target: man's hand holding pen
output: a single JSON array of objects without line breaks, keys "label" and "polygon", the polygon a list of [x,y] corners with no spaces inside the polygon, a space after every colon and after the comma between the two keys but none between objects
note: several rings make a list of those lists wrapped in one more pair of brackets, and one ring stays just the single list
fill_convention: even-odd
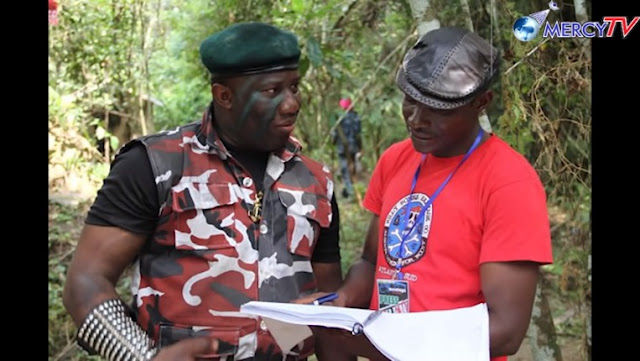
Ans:
[{"label": "man's hand holding pen", "polygon": [[317,292],[307,296],[290,301],[297,304],[325,305],[341,307],[346,307],[346,300],[344,296],[339,292]]},{"label": "man's hand holding pen", "polygon": [[[317,355],[319,360],[346,361],[357,361],[357,354],[368,356],[370,360],[380,361],[388,359],[378,352],[363,334],[355,335],[348,331],[342,329],[311,326],[311,329],[316,338],[316,343],[324,343],[332,345],[332,348],[325,348],[323,352],[328,352],[327,354]],[[293,300],[290,302],[299,304],[320,305],[328,305],[338,307],[347,307],[347,300],[345,295],[338,290],[336,293],[326,292],[317,292],[305,297]],[[331,350],[337,351],[340,348],[348,347],[346,350],[341,350],[337,355],[331,354]]]}]

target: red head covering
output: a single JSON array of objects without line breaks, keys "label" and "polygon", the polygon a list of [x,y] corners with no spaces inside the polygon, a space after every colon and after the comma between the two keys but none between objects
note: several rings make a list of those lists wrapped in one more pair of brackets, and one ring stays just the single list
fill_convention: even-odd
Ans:
[{"label": "red head covering", "polygon": [[351,100],[348,98],[344,98],[339,101],[339,103],[340,107],[345,110],[347,110],[351,105]]}]

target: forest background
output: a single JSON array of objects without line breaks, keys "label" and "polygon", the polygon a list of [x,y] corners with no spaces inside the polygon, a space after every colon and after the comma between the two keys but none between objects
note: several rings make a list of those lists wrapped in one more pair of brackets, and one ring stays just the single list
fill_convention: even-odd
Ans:
[{"label": "forest background", "polygon": [[[349,96],[363,120],[363,142],[362,171],[355,175],[356,198],[340,199],[343,270],[359,257],[369,214],[360,204],[375,162],[386,147],[408,136],[401,117],[401,94],[394,84],[394,75],[403,55],[420,34],[436,27],[456,25],[473,29],[500,49],[503,63],[493,105],[480,120],[482,125],[507,141],[533,164],[547,189],[555,262],[543,268],[528,336],[513,361],[575,361],[590,360],[591,239],[590,224],[591,163],[590,158],[591,118],[591,43],[573,39],[552,39],[539,36],[528,42],[517,41],[511,29],[517,18],[550,8],[543,0],[323,0],[217,0],[61,0],[50,14],[49,39],[49,326],[49,360],[98,360],[79,352],[72,341],[76,330],[61,304],[61,293],[68,265],[88,207],[107,172],[116,151],[130,139],[197,120],[210,100],[207,72],[198,58],[198,45],[207,35],[239,21],[266,21],[295,32],[300,38],[303,105],[295,131],[307,154],[330,165],[341,188],[337,156],[328,136],[339,112],[338,99]],[[561,10],[549,12],[547,21],[585,21],[589,19],[591,0],[556,1]],[[118,288],[126,294],[129,281],[125,277]]]}]

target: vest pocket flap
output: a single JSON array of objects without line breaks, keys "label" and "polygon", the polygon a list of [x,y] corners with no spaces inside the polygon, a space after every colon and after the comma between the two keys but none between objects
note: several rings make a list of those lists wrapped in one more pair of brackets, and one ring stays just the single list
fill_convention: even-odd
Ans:
[{"label": "vest pocket flap", "polygon": [[205,183],[181,182],[171,188],[171,207],[176,212],[197,209],[210,209],[225,205],[230,205],[238,202],[243,198],[242,190],[236,185],[229,183]]},{"label": "vest pocket flap", "polygon": [[[243,230],[237,227],[236,213],[243,208],[239,205],[240,199],[236,190],[240,192],[239,188],[231,184],[211,183],[180,183],[172,187],[170,204],[173,212],[171,217],[173,224],[172,231],[175,237],[175,248],[179,250],[215,250],[224,251],[224,255],[231,257],[235,255],[234,247],[237,238],[242,239],[246,238],[241,234],[237,234]],[[201,256],[208,259],[216,254],[206,253]]]},{"label": "vest pocket flap", "polygon": [[316,222],[321,227],[326,228],[330,226],[332,214],[331,202],[325,195],[298,190],[295,190],[278,187],[278,192],[279,198],[281,202],[287,210],[287,215],[295,215],[308,218]]},{"label": "vest pocket flap", "polygon": [[331,222],[331,205],[328,199],[322,195],[296,190],[282,188],[278,188],[278,195],[281,202],[286,209],[287,231],[287,240],[289,249],[291,253],[310,258],[315,247],[315,243],[320,232],[320,227],[327,228]]},{"label": "vest pocket flap", "polygon": [[213,328],[208,328],[196,331],[195,336],[208,336],[218,340],[218,351],[214,354],[199,355],[203,358],[209,358],[228,355],[235,355],[238,351],[241,334],[241,328],[231,326],[225,327],[218,326]]},{"label": "vest pocket flap", "polygon": [[193,327],[174,325],[161,324],[159,330],[159,348],[166,347],[184,339],[199,337],[210,337],[218,340],[218,351],[214,354],[198,355],[202,358],[209,358],[218,357],[226,355],[235,355],[238,350],[241,334],[241,328],[232,326],[200,327]]}]

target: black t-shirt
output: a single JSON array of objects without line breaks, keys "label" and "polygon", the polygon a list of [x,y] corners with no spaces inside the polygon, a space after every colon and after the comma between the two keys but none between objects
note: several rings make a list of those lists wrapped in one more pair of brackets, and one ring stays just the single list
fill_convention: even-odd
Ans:
[{"label": "black t-shirt", "polygon": [[[98,191],[95,200],[89,211],[85,223],[94,225],[118,227],[134,233],[150,236],[155,230],[158,219],[159,202],[152,170],[147,155],[145,147],[140,144],[133,147],[128,151],[118,156],[111,166],[110,174],[105,178],[102,188]],[[315,262],[332,263],[340,261],[339,243],[339,209],[334,195],[331,202],[333,215],[331,224],[329,228],[322,228],[311,260]],[[260,154],[231,151],[233,156],[250,172],[254,180],[263,179],[269,154]]]}]

